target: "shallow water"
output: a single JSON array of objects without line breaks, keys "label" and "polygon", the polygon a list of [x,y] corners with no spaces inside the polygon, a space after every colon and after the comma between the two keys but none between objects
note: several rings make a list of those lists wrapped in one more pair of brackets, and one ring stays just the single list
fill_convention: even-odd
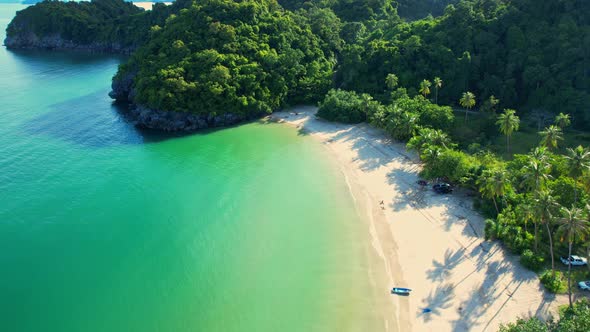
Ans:
[{"label": "shallow water", "polygon": [[[380,322],[374,313],[366,269],[366,238],[346,186],[337,168],[324,158],[322,145],[287,126],[256,122],[232,128],[179,137],[164,136],[137,130],[122,118],[106,94],[120,58],[76,53],[12,52],[0,48],[0,326],[2,331],[375,331]],[[5,26],[21,5],[1,4],[0,9],[0,37],[3,41]]]}]

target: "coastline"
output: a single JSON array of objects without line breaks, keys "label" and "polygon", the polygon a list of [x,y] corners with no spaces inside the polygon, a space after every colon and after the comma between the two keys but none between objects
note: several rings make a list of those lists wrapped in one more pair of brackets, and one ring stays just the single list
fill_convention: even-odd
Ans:
[{"label": "coastline", "polygon": [[[521,266],[518,257],[507,252],[496,242],[484,241],[484,219],[471,206],[472,199],[466,193],[459,191],[449,195],[437,195],[428,187],[422,188],[416,184],[421,165],[416,155],[406,150],[403,144],[395,143],[380,131],[365,124],[351,125],[327,122],[315,118],[316,107],[299,107],[271,114],[267,119],[296,127],[302,135],[309,135],[320,141],[345,178],[359,214],[366,223],[368,242],[367,255],[369,264],[368,275],[377,292],[383,292],[395,309],[375,308],[384,320],[384,331],[497,331],[500,324],[513,321],[518,317],[537,316],[545,319],[556,314],[558,305],[567,302],[566,296],[546,293],[539,281],[537,275]],[[391,287],[406,287],[414,289],[409,297],[388,294]],[[422,313],[425,308],[431,309],[430,313]]]}]

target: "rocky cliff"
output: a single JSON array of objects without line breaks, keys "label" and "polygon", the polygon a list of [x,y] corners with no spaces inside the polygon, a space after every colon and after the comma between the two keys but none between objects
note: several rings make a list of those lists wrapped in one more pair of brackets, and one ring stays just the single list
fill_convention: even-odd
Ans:
[{"label": "rocky cliff", "polygon": [[58,50],[72,50],[85,51],[95,53],[106,53],[131,54],[135,49],[135,47],[122,47],[119,43],[96,42],[88,44],[82,44],[62,38],[59,34],[55,34],[48,36],[39,37],[34,32],[29,32],[18,35],[5,37],[4,44],[8,49],[35,49]]},{"label": "rocky cliff", "polygon": [[221,115],[207,114],[197,114],[186,112],[180,112],[157,110],[151,109],[145,106],[136,104],[134,99],[135,95],[135,91],[133,87],[136,72],[132,71],[121,77],[114,77],[112,84],[112,90],[108,95],[119,103],[126,104],[128,109],[127,116],[135,125],[140,127],[161,130],[170,132],[181,131],[192,131],[209,128],[229,126],[245,121],[261,117],[264,113],[243,115],[242,114],[226,113]]}]

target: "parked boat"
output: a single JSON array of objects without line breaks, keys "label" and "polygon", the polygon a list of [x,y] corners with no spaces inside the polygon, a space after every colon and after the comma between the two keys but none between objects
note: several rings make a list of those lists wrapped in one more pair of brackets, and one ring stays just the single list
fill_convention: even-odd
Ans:
[{"label": "parked boat", "polygon": [[391,291],[392,294],[397,294],[408,295],[412,290],[408,288],[394,287]]}]

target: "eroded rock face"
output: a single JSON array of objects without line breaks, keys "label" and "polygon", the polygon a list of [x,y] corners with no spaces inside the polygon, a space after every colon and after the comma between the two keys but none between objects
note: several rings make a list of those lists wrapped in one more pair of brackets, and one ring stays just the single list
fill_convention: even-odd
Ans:
[{"label": "eroded rock face", "polygon": [[94,42],[89,44],[77,44],[72,41],[64,39],[58,34],[42,37],[38,37],[34,32],[29,32],[14,36],[7,36],[3,44],[10,49],[37,49],[60,50],[76,50],[97,53],[108,53],[131,54],[135,49],[135,47],[123,47],[117,43]]},{"label": "eroded rock face", "polygon": [[228,113],[221,115],[202,115],[190,113],[155,110],[142,106],[137,106],[129,109],[128,115],[135,125],[141,127],[166,131],[170,132],[181,131],[195,131],[201,129],[229,126],[248,120],[260,117],[262,114],[247,116],[236,114]]},{"label": "eroded rock face", "polygon": [[113,78],[111,86],[112,90],[109,94],[110,97],[118,102],[123,103],[134,103],[135,91],[133,87],[134,80],[137,73],[136,71],[127,72],[127,73],[121,77],[117,77]]}]

